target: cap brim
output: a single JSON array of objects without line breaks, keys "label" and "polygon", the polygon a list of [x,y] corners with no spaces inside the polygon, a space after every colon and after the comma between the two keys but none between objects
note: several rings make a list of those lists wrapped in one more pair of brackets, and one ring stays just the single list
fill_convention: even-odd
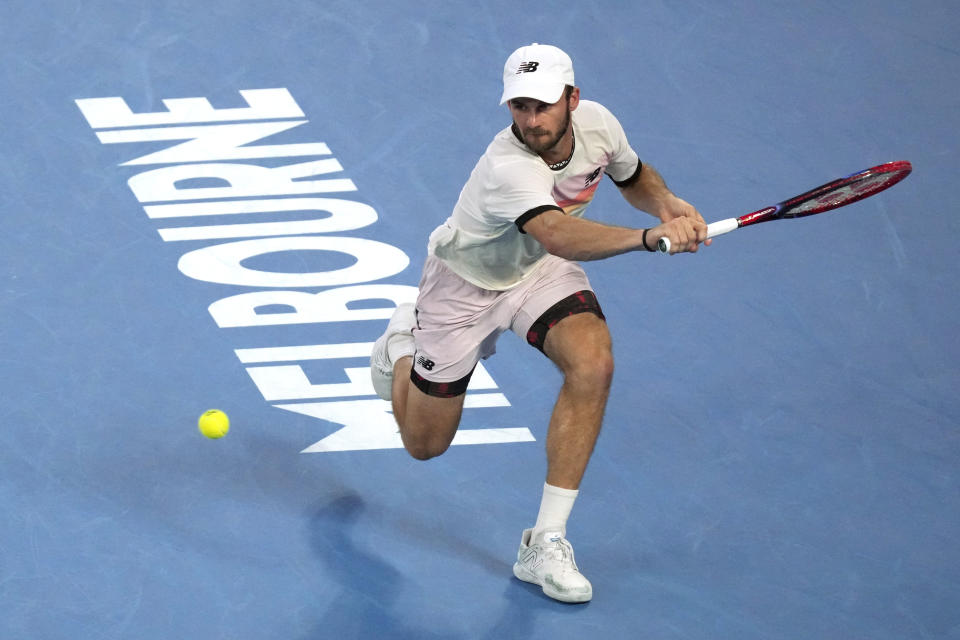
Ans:
[{"label": "cap brim", "polygon": [[549,104],[555,104],[562,96],[566,85],[562,82],[554,80],[547,82],[535,82],[528,78],[524,78],[505,86],[500,103],[501,105],[515,98],[531,98]]}]

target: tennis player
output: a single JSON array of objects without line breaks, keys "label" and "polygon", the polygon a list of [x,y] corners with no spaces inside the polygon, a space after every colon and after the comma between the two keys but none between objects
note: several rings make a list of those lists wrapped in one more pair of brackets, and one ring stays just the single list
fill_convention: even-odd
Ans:
[{"label": "tennis player", "polygon": [[[706,224],[695,208],[672,193],[654,168],[640,162],[617,119],[601,104],[581,99],[570,57],[559,48],[535,43],[516,50],[505,63],[501,104],[507,104],[514,122],[496,135],[472,171],[449,218],[431,234],[416,305],[399,305],[371,355],[371,374],[377,394],[391,402],[405,448],[413,457],[425,460],[446,452],[458,428],[468,383],[478,360],[493,355],[499,335],[509,329],[552,359],[565,378],[550,420],[546,439],[547,471],[540,509],[534,526],[523,531],[514,573],[517,578],[540,585],[548,596],[566,602],[586,602],[592,598],[592,585],[578,570],[565,528],[600,430],[614,369],[610,336],[598,301],[578,261],[596,260],[631,251],[653,251],[661,237],[669,237],[672,252],[694,252],[706,238]],[[615,227],[582,218],[605,173],[631,205],[658,218],[661,223],[648,229]]]}]

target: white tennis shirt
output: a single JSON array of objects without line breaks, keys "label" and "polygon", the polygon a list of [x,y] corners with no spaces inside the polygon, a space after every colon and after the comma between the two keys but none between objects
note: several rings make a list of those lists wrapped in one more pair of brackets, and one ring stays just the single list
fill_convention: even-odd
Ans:
[{"label": "white tennis shirt", "polygon": [[533,271],[548,253],[537,240],[521,231],[515,221],[525,214],[540,209],[560,207],[567,215],[582,216],[606,172],[617,183],[628,180],[639,170],[639,159],[627,140],[621,125],[609,110],[596,102],[581,100],[571,119],[575,140],[573,158],[563,169],[555,171],[518,139],[509,126],[498,133],[476,165],[463,189],[450,217],[431,233],[428,252],[437,257],[462,278],[484,289],[505,290],[514,287]]}]

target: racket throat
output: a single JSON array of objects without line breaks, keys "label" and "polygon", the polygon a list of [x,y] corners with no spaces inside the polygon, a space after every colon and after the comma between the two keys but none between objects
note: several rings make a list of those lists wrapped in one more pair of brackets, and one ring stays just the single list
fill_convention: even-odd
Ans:
[{"label": "racket throat", "polygon": [[746,226],[774,219],[779,217],[780,206],[771,206],[740,217],[735,219],[738,223],[738,227]]}]

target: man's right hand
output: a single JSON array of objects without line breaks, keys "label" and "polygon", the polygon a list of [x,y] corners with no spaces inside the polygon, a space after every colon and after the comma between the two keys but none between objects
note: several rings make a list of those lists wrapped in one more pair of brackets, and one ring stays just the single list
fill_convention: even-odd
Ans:
[{"label": "man's right hand", "polygon": [[647,244],[651,247],[656,247],[660,239],[665,237],[669,239],[670,243],[669,253],[673,254],[683,252],[696,252],[700,244],[707,240],[707,224],[700,218],[684,217],[674,218],[650,229],[647,236]]}]

